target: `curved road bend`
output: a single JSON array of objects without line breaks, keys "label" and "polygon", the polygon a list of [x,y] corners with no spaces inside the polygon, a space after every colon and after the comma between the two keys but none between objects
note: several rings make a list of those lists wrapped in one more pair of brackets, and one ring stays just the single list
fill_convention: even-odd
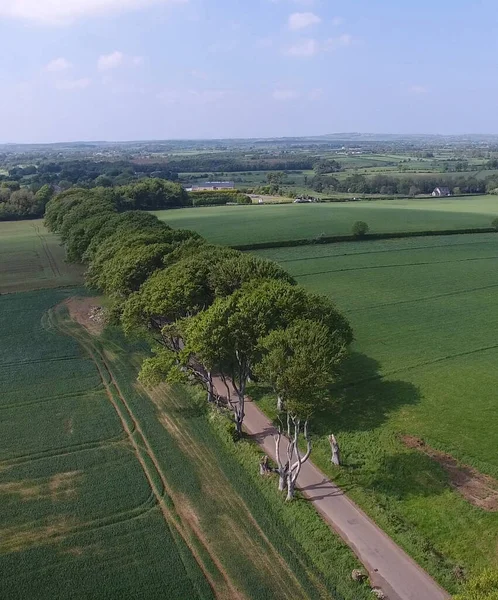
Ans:
[{"label": "curved road bend", "polygon": [[[303,466],[299,477],[298,486],[301,491],[314,505],[323,517],[351,548],[368,571],[372,585],[380,587],[389,600],[446,600],[451,597],[384,532],[309,460]],[[255,439],[269,457],[276,460],[274,436],[276,430],[271,422],[255,404],[248,399],[245,409],[244,429]],[[222,396],[226,394],[226,389],[221,380],[216,380],[215,386],[218,393]]]}]

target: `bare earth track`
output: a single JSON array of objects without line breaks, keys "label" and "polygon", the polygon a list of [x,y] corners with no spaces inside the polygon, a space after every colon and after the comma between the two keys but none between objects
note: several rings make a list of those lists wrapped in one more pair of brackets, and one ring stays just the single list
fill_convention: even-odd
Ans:
[{"label": "bare earth track", "polygon": [[478,472],[477,470],[467,465],[463,465],[450,455],[436,450],[425,444],[424,440],[411,436],[403,436],[402,441],[407,447],[418,450],[438,462],[448,474],[450,485],[464,497],[468,502],[477,507],[490,512],[498,512],[498,481],[491,477]]}]

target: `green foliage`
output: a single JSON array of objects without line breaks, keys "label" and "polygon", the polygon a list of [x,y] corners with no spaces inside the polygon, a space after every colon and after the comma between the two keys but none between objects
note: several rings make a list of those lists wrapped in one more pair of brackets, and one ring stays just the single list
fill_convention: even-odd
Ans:
[{"label": "green foliage", "polygon": [[40,188],[35,195],[28,187],[20,188],[19,184],[8,182],[2,182],[0,189],[0,220],[12,220],[31,219],[42,216],[46,205],[54,193],[51,186],[47,185]]},{"label": "green foliage", "polygon": [[498,218],[494,218],[496,219],[493,219],[492,224],[491,222],[492,227],[496,229],[498,232]]},{"label": "green foliage", "polygon": [[363,237],[368,233],[369,229],[369,227],[367,223],[363,221],[357,221],[353,224],[352,229],[352,234],[356,237]]},{"label": "green foliage", "polygon": [[201,191],[189,192],[189,197],[194,207],[224,205],[228,203],[243,204],[252,204],[252,201],[250,197],[235,190]]},{"label": "green foliage", "polygon": [[335,341],[335,335],[322,322],[310,320],[295,320],[287,328],[274,330],[259,341],[259,349],[262,356],[253,369],[261,382],[271,386],[283,402],[286,410],[294,417],[309,419],[323,404],[329,396],[329,390],[338,372],[338,368],[345,356],[346,348],[342,339]]},{"label": "green foliage", "polygon": [[454,600],[498,600],[498,571],[495,569],[487,569],[477,576],[472,578],[466,585],[463,593],[454,596]]},{"label": "green foliage", "polygon": [[181,206],[187,206],[189,203],[188,195],[180,184],[160,179],[155,178],[153,179],[145,179],[129,185],[116,188],[118,210],[155,210]]}]

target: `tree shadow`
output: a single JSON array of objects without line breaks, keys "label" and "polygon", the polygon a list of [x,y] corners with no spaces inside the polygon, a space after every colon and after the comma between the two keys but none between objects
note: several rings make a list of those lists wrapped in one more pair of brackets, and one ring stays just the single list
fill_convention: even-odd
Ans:
[{"label": "tree shadow", "polygon": [[390,413],[402,406],[417,404],[420,400],[420,394],[417,387],[407,381],[384,379],[380,372],[380,364],[375,360],[361,353],[355,352],[344,362],[339,380],[332,388],[333,403],[322,410],[317,414],[313,422],[313,430],[319,435],[334,433],[372,430],[383,424],[389,417]]},{"label": "tree shadow", "polygon": [[441,494],[449,488],[448,476],[443,469],[437,462],[426,455],[413,450],[384,457],[380,462],[375,477],[371,482],[370,487],[375,491],[399,500],[414,497],[427,497]]}]

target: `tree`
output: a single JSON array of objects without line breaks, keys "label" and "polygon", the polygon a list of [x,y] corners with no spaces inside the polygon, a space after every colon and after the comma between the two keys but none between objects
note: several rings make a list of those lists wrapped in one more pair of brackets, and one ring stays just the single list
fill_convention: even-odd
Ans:
[{"label": "tree", "polygon": [[[330,331],[328,327],[321,322],[310,320],[296,320],[286,328],[272,331],[259,341],[260,359],[253,369],[260,380],[272,387],[285,414],[286,425],[281,425],[279,432],[275,439],[280,491],[287,487],[287,499],[291,500],[294,495],[296,482],[302,467],[311,454],[311,439],[309,435],[309,421],[312,416],[329,398],[329,389],[347,352],[347,348],[341,339],[333,339],[339,335]],[[280,452],[283,428],[286,432],[286,461],[282,460]],[[299,439],[302,434],[307,446],[306,454],[302,455],[299,449]]]},{"label": "tree", "polygon": [[48,184],[44,184],[35,194],[35,199],[40,211],[42,215],[48,202],[50,201],[54,194],[54,190],[52,186]]},{"label": "tree", "polygon": [[266,179],[267,179],[268,184],[274,184],[277,186],[283,184],[287,176],[284,172],[278,171],[280,172],[273,172],[267,173]]},{"label": "tree", "polygon": [[356,221],[353,225],[352,230],[353,236],[358,237],[363,237],[368,233],[369,229],[369,227],[367,223],[363,221]]},{"label": "tree", "polygon": [[[307,319],[321,321],[334,335],[329,339],[341,347],[346,345],[352,340],[352,333],[348,323],[328,300],[308,293],[302,288],[278,280],[262,281],[256,285],[250,283],[226,298],[218,298],[211,307],[186,322],[183,326],[186,334],[185,345],[190,352],[189,356],[197,358],[205,367],[207,371],[216,372],[224,382],[233,412],[238,434],[241,434],[244,415],[246,388],[260,355],[259,341],[275,329],[285,328],[298,319]],[[233,401],[231,398],[231,385],[236,397]]]}]

